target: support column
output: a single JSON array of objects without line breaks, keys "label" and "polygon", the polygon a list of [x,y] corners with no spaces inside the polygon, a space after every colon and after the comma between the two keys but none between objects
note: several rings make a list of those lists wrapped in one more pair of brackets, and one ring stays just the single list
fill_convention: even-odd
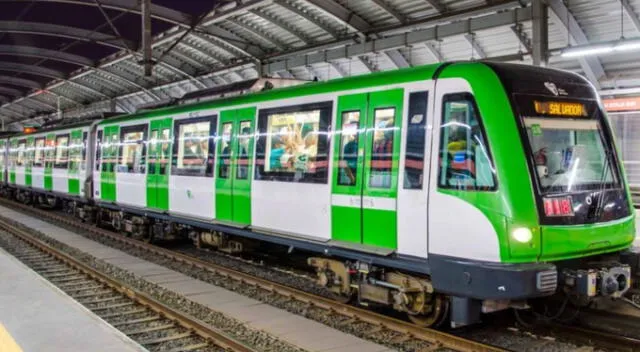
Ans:
[{"label": "support column", "polygon": [[548,7],[545,0],[533,0],[532,5],[532,20],[533,44],[532,51],[533,65],[538,66],[548,66],[548,23],[549,25],[548,16]]},{"label": "support column", "polygon": [[141,0],[142,36],[142,44],[143,58],[142,63],[144,67],[144,76],[151,76],[152,74],[153,62],[151,42],[152,41],[151,34],[151,0]]}]

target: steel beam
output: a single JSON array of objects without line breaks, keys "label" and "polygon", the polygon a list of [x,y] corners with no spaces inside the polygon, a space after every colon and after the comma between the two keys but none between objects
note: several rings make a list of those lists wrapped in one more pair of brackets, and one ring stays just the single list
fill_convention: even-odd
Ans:
[{"label": "steel beam", "polygon": [[307,3],[335,19],[337,21],[344,24],[362,38],[366,37],[365,36],[364,32],[368,31],[371,27],[366,21],[352,11],[332,0],[303,0]]},{"label": "steel beam", "polygon": [[266,74],[304,65],[360,56],[365,54],[400,48],[429,41],[463,34],[497,27],[511,25],[519,21],[528,21],[532,19],[531,7],[526,8],[517,8],[481,17],[470,19],[464,22],[457,22],[441,25],[437,29],[433,27],[390,36],[380,39],[374,39],[340,48],[333,48],[320,53],[295,56],[295,52],[288,53],[285,59],[274,58],[272,62],[263,65],[263,72]]},{"label": "steel beam", "polygon": [[265,12],[260,11],[256,10],[249,10],[249,13],[266,20],[283,30],[289,33],[305,44],[313,43],[313,40],[307,36],[307,35],[293,27],[292,25],[276,17]]},{"label": "steel beam", "polygon": [[[188,24],[191,20],[191,16],[185,13],[162,6],[154,4],[151,4],[150,12],[152,17],[163,21],[175,24]],[[100,0],[101,5],[105,8],[130,13],[141,14],[141,8],[139,1],[123,0]],[[30,0],[30,2],[64,3],[94,7],[99,6],[92,0]],[[15,0],[0,0],[0,3],[5,2],[15,2]]]},{"label": "steel beam", "polygon": [[327,24],[315,18],[308,12],[302,10],[289,3],[284,0],[274,0],[274,4],[276,4],[281,7],[301,17],[310,22],[332,36],[334,38],[339,38],[343,36],[343,35],[333,28]]},{"label": "steel beam", "polygon": [[277,48],[282,51],[287,50],[287,44],[283,43],[273,36],[259,29],[255,28],[251,25],[243,22],[234,18],[232,19],[230,18],[226,21],[236,25],[240,27],[244,30],[249,32],[265,41],[272,43]]},{"label": "steel beam", "polygon": [[533,32],[533,45],[528,49],[532,52],[533,64],[536,66],[547,66],[548,62],[549,39],[548,34],[549,23],[548,16],[548,8],[543,0],[533,0],[532,6],[533,12],[532,30]]},{"label": "steel beam", "polygon": [[2,75],[1,77],[0,75],[0,83],[8,84],[21,87],[32,89],[42,89],[42,85],[39,83],[35,81],[22,78],[7,76]]},{"label": "steel beam", "polygon": [[444,62],[445,60],[444,56],[441,52],[435,45],[435,44],[431,42],[427,42],[426,41],[425,46],[437,62]]},{"label": "steel beam", "polygon": [[373,3],[382,9],[397,20],[399,23],[403,24],[407,21],[405,16],[397,11],[392,6],[385,2],[385,0],[371,0]]},{"label": "steel beam", "polygon": [[45,102],[37,98],[39,96],[35,95],[37,96],[30,96],[29,99],[34,102],[43,106],[45,106],[50,109],[56,110],[57,108],[56,106],[47,102]]},{"label": "steel beam", "polygon": [[436,12],[440,13],[444,13],[448,11],[447,7],[443,3],[438,0],[426,0],[426,1]]},{"label": "steel beam", "polygon": [[33,75],[45,77],[53,79],[65,79],[65,74],[62,72],[44,67],[13,62],[0,61],[0,71],[8,71],[25,73]]},{"label": "steel beam", "polygon": [[141,0],[141,8],[142,16],[141,14],[142,24],[142,49],[143,55],[142,64],[144,68],[144,75],[148,77],[152,75],[153,64],[152,51],[151,24],[151,0]]},{"label": "steel beam", "polygon": [[390,51],[385,51],[384,53],[391,61],[397,68],[406,68],[411,66],[411,65],[401,52],[398,50],[388,50]]},{"label": "steel beam", "polygon": [[32,34],[36,35],[60,37],[68,38],[80,41],[97,43],[103,45],[119,49],[128,49],[128,47],[135,47],[134,43],[128,40],[103,33],[79,28],[47,23],[18,21],[0,21],[0,32]]},{"label": "steel beam", "polygon": [[475,34],[465,34],[465,38],[469,43],[471,46],[473,52],[477,53],[480,58],[486,58],[487,56],[484,50],[479,44],[478,42]]},{"label": "steel beam", "polygon": [[629,0],[620,0],[622,1],[623,9],[628,18],[631,20],[636,31],[640,32],[640,19],[629,2]]},{"label": "steel beam", "polygon": [[82,56],[59,51],[29,46],[13,45],[0,45],[0,55],[7,55],[25,57],[31,57],[50,60],[58,61],[81,66],[91,66],[96,65],[94,61],[88,58]]},{"label": "steel beam", "polygon": [[531,40],[527,35],[527,33],[523,30],[522,25],[523,24],[518,24],[510,27],[513,32],[520,43],[525,49],[524,51],[531,52],[532,52],[532,45]]},{"label": "steel beam", "polygon": [[2,86],[0,86],[0,94],[7,95],[14,97],[18,97],[22,96],[23,93],[20,90]]},{"label": "steel beam", "polygon": [[[589,43],[588,39],[575,18],[569,11],[562,0],[548,0],[548,5],[559,21],[569,33],[575,44],[580,45],[585,45]],[[599,80],[605,78],[606,76],[604,69],[599,59],[594,56],[587,56],[579,59],[580,64],[585,74],[594,85],[599,89]]]}]

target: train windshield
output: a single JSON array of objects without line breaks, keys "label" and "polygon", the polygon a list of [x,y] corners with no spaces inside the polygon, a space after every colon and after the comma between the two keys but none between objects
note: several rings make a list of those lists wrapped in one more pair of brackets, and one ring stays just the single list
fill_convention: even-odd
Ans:
[{"label": "train windshield", "polygon": [[603,115],[595,102],[591,101],[540,98],[521,96],[519,100],[530,153],[535,166],[534,170],[542,194],[557,193],[571,193],[584,191],[610,189],[617,187],[619,183],[612,153],[612,145],[604,132]]}]

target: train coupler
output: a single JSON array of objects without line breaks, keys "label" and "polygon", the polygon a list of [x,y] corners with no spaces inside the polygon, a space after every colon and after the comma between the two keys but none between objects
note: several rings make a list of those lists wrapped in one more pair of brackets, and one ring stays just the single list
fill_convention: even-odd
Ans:
[{"label": "train coupler", "polygon": [[585,269],[565,269],[561,271],[560,282],[566,293],[585,300],[589,300],[603,297],[610,298],[620,298],[631,288],[631,268],[628,264],[614,263],[599,263],[598,267]]}]

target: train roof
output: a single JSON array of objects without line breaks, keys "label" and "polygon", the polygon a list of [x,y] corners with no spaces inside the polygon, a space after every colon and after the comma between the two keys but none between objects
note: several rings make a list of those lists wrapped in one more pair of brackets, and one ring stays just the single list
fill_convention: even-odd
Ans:
[{"label": "train roof", "polygon": [[526,77],[536,80],[547,78],[583,86],[586,81],[583,77],[568,71],[543,67],[532,67],[527,65],[517,64],[498,63],[483,61],[463,61],[459,62],[446,62],[389,71],[384,71],[363,75],[348,77],[322,82],[311,82],[293,86],[248,93],[243,95],[239,95],[183,105],[174,105],[106,119],[102,120],[99,124],[104,125],[125,121],[179,114],[203,109],[222,108],[228,106],[255,103],[268,100],[292,98],[297,96],[327,93],[337,91],[378,86],[429,79],[435,79],[444,68],[451,65],[460,64],[472,65],[476,64],[491,68],[502,80],[505,86],[514,85]]}]

